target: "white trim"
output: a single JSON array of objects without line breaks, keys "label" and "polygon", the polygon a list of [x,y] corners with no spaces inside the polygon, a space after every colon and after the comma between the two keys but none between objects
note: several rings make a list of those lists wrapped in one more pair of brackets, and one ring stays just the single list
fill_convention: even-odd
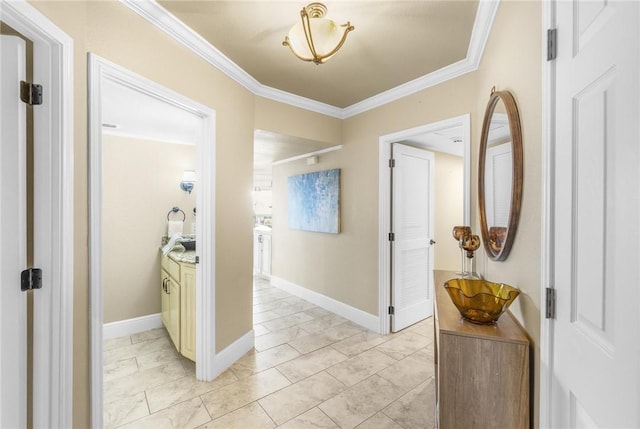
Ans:
[{"label": "white trim", "polygon": [[[553,356],[554,324],[552,319],[545,319],[546,287],[553,287],[553,262],[554,258],[553,245],[553,233],[552,229],[554,220],[553,174],[555,135],[555,62],[546,60],[546,53],[543,48],[541,60],[542,64],[542,143],[543,157],[541,186],[542,190],[541,214],[542,220],[541,258],[540,319],[540,366],[539,425],[541,429],[552,427],[553,373]],[[547,29],[555,28],[555,1],[551,2],[543,2],[542,26],[541,30],[542,46],[546,46],[547,40]]]},{"label": "white trim", "polygon": [[471,219],[470,192],[471,175],[470,158],[471,137],[470,132],[470,113],[386,135],[379,137],[379,166],[378,175],[379,179],[378,214],[379,223],[378,232],[378,246],[379,324],[378,331],[382,334],[388,334],[390,330],[390,322],[388,314],[388,308],[390,304],[391,276],[390,268],[391,258],[388,237],[391,225],[390,214],[391,210],[390,201],[391,190],[389,164],[392,143],[409,139],[424,134],[461,126],[462,130],[464,153],[464,176],[463,180],[464,208],[464,223],[468,225]]},{"label": "white trim", "polygon": [[278,165],[298,160],[307,158],[311,156],[318,155],[335,151],[342,149],[344,145],[339,145],[311,152],[296,156],[277,161],[272,163],[272,166]]},{"label": "white trim", "polygon": [[378,317],[319,293],[303,287],[278,277],[271,275],[271,285],[310,302],[316,305],[341,316],[374,332],[378,332],[379,328]]},{"label": "white trim", "polygon": [[103,369],[102,262],[101,248],[102,238],[102,213],[101,158],[102,150],[101,91],[102,83],[105,79],[179,108],[200,118],[201,127],[197,144],[197,173],[200,178],[196,193],[196,204],[199,210],[196,220],[196,228],[200,237],[198,249],[200,263],[196,265],[196,379],[210,381],[219,373],[216,366],[215,347],[215,176],[215,111],[137,74],[93,54],[89,54],[88,66],[89,130],[89,204],[90,228],[89,255],[90,277],[91,351],[91,404],[92,428],[102,427],[103,411],[102,391],[103,387],[102,373]]},{"label": "white trim", "polygon": [[253,350],[255,342],[255,334],[253,329],[235,341],[217,354],[215,360],[215,371],[213,376],[214,378],[226,370],[240,358],[250,351]]},{"label": "white trim", "polygon": [[133,334],[163,327],[161,313],[156,313],[154,314],[103,324],[103,340],[105,340]]},{"label": "white trim", "polygon": [[344,108],[333,106],[263,85],[251,76],[198,34],[160,5],[154,0],[119,0],[125,5],[162,31],[166,33],[234,80],[256,95],[301,108],[341,119],[345,119],[378,107],[478,69],[499,5],[499,0],[484,0],[479,2],[466,58],[458,62]]},{"label": "white trim", "polygon": [[33,220],[36,226],[34,264],[43,269],[46,287],[34,294],[34,305],[37,310],[34,315],[33,408],[33,424],[35,428],[54,427],[72,427],[73,381],[73,293],[74,277],[73,260],[74,256],[73,239],[74,235],[73,202],[73,42],[71,38],[42,14],[25,1],[2,1],[0,9],[0,19],[33,42],[34,46],[34,80],[45,87],[45,103],[34,110],[35,168],[38,172],[34,184],[34,196],[38,209]]}]

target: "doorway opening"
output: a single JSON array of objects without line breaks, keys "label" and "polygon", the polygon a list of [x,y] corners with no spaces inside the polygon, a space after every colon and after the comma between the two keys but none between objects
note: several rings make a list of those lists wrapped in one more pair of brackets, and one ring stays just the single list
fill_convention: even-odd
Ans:
[{"label": "doorway opening", "polygon": [[[196,251],[198,255],[195,266],[195,346],[196,378],[200,380],[212,380],[217,374],[215,356],[215,215],[215,173],[215,112],[209,108],[103,59],[93,54],[89,54],[89,110],[90,154],[89,174],[90,190],[90,258],[91,366],[91,413],[93,426],[101,427],[103,415],[103,327],[104,301],[103,297],[105,245],[104,181],[105,153],[104,129],[117,129],[118,124],[108,122],[106,101],[116,91],[126,92],[128,101],[150,98],[160,110],[167,109],[181,117],[181,121],[189,125],[186,129],[186,137],[170,126],[159,130],[163,140],[188,141],[195,143],[195,174],[197,181],[193,190],[197,212],[194,223],[198,238]],[[117,213],[110,213],[109,216],[137,216],[124,205]],[[138,189],[138,199],[145,199],[146,188],[142,187]],[[149,128],[149,124],[140,121],[136,126]],[[185,222],[187,212],[192,216],[191,207],[185,207]],[[168,216],[171,220],[171,213],[158,213],[160,217]],[[135,102],[131,102],[133,109],[141,108]],[[128,242],[121,245],[135,246],[135,242]],[[160,170],[168,166],[156,165],[156,169]],[[130,183],[135,188],[143,183]],[[179,180],[171,186],[180,187]],[[162,290],[158,281],[157,294]],[[158,254],[161,245],[158,241]]]},{"label": "doorway opening", "polygon": [[[470,114],[460,116],[420,126],[380,137],[379,144],[379,293],[379,330],[381,334],[387,334],[391,332],[390,309],[391,304],[392,276],[392,254],[389,234],[392,230],[391,180],[390,163],[392,152],[392,145],[396,143],[428,150],[434,152],[443,154],[448,157],[457,157],[462,165],[462,188],[458,198],[462,199],[462,211],[459,215],[462,222],[469,225],[470,219]],[[438,234],[438,227],[436,222],[436,237],[440,239],[443,249],[450,243],[455,249],[454,254],[459,255],[454,240],[446,244],[444,240],[451,237],[450,231],[446,234],[442,232]],[[436,247],[435,255],[436,265],[438,269],[439,254],[443,254],[445,250],[440,250]],[[438,218],[438,203],[435,207],[435,217]],[[438,185],[437,174],[434,183],[437,192]],[[458,255],[455,260],[460,260]],[[455,226],[451,224],[449,228]]]}]

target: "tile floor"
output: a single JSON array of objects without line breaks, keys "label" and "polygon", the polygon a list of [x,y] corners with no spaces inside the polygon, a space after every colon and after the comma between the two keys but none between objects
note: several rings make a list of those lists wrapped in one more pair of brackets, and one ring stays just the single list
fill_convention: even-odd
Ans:
[{"label": "tile floor", "polygon": [[104,428],[207,428],[240,429],[285,428],[431,429],[435,426],[434,405],[433,330],[432,319],[428,319],[393,335],[381,336],[323,309],[271,286],[267,281],[256,279],[254,286],[254,312],[255,348],[212,382],[202,382],[195,379],[195,365],[176,352],[163,328],[104,341]]}]

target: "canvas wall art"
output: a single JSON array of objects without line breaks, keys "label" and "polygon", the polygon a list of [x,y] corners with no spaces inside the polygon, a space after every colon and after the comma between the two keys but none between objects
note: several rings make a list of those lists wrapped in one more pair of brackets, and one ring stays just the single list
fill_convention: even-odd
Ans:
[{"label": "canvas wall art", "polygon": [[340,185],[340,168],[288,177],[288,224],[289,228],[315,232],[332,233],[336,234],[340,232],[339,203]]}]

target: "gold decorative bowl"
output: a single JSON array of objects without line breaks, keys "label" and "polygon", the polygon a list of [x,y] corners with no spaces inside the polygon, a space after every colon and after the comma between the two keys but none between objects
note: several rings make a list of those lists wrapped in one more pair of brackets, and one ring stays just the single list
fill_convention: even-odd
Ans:
[{"label": "gold decorative bowl", "polygon": [[445,288],[454,304],[465,319],[478,324],[494,324],[507,309],[519,294],[520,290],[514,287],[500,283],[495,283],[478,279],[468,279],[456,278],[448,280],[445,284]]}]

